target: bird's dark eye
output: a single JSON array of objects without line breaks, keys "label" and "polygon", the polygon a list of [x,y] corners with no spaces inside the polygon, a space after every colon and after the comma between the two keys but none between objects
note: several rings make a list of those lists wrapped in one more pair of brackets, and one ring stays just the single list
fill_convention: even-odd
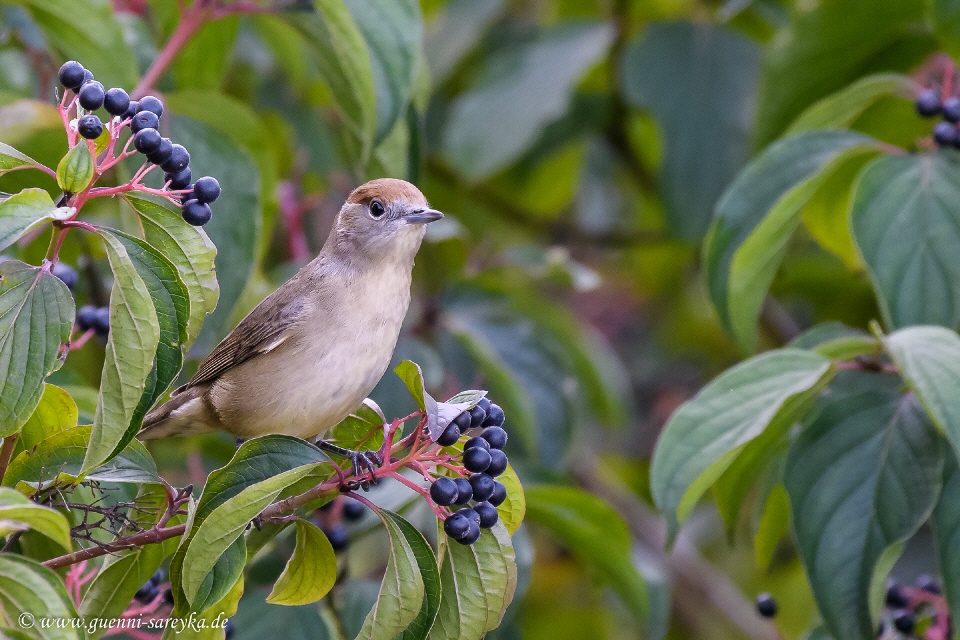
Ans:
[{"label": "bird's dark eye", "polygon": [[373,200],[369,206],[370,213],[373,218],[378,218],[382,217],[385,213],[385,209],[382,203],[377,200]]}]

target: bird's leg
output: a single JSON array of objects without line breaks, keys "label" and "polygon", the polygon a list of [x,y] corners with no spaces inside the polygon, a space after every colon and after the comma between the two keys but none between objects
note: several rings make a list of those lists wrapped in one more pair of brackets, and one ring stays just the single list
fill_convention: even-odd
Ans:
[{"label": "bird's leg", "polygon": [[[353,476],[358,477],[368,470],[371,476],[370,482],[375,485],[379,484],[379,480],[376,476],[376,469],[383,465],[383,460],[377,452],[371,450],[357,451],[341,447],[332,443],[319,439],[315,442],[321,450],[350,459],[352,464]],[[366,491],[367,488],[367,481],[360,483]]]}]

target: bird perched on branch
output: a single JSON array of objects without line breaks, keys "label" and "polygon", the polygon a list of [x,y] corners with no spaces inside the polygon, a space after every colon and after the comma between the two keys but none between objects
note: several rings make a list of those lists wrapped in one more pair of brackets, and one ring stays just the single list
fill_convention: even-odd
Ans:
[{"label": "bird perched on branch", "polygon": [[[177,389],[169,400],[148,414],[137,437],[145,439],[223,431],[244,439],[267,434],[286,434],[306,439],[321,436],[357,408],[373,389],[389,366],[410,300],[411,271],[427,225],[444,216],[430,207],[421,192],[414,185],[398,179],[377,179],[360,186],[350,194],[318,256],[254,308],[207,357],[189,383]],[[328,445],[327,449],[353,458],[356,469],[359,454]]]}]

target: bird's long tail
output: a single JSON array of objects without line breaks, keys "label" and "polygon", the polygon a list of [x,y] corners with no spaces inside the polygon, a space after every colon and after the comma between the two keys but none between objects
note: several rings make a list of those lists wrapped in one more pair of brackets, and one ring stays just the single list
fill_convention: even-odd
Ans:
[{"label": "bird's long tail", "polygon": [[216,431],[217,427],[212,424],[214,416],[203,395],[204,387],[188,387],[176,392],[167,402],[150,412],[144,419],[141,430],[137,433],[137,438],[142,440],[184,435],[196,435]]}]

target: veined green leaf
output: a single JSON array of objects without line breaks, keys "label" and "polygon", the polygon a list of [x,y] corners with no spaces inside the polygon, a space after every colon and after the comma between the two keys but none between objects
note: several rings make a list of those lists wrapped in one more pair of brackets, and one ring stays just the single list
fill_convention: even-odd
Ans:
[{"label": "veined green leaf", "polygon": [[415,527],[398,515],[390,511],[383,510],[382,514],[391,519],[397,526],[409,545],[416,559],[418,569],[424,585],[424,597],[419,611],[416,617],[409,625],[398,640],[424,640],[433,625],[439,609],[441,598],[441,589],[440,572],[436,556],[424,537]]},{"label": "veined green leaf", "polygon": [[38,162],[27,156],[11,146],[0,142],[0,175],[9,171],[25,167],[37,167],[41,166]]},{"label": "veined green leaf", "polygon": [[[56,574],[37,562],[18,555],[5,553],[0,556],[0,627],[19,633],[24,637],[40,640],[83,640],[82,628],[74,628],[71,624],[61,625],[40,625],[39,620],[63,620],[68,622],[77,618],[77,612],[61,578]],[[23,613],[30,613],[38,623],[29,629],[17,622]]]},{"label": "veined green leaf", "polygon": [[85,190],[93,178],[95,167],[95,161],[85,139],[81,139],[61,160],[56,171],[58,185],[67,193],[79,193]]},{"label": "veined green leaf", "polygon": [[34,412],[24,424],[22,428],[19,441],[25,449],[31,449],[44,439],[57,432],[76,426],[78,422],[78,408],[72,397],[65,390],[50,384],[44,384],[41,398]]},{"label": "veined green leaf", "polygon": [[960,467],[957,463],[956,453],[948,453],[943,472],[943,487],[931,520],[944,590],[951,617],[955,620],[960,614],[960,554],[955,553],[960,540]]},{"label": "veined green leaf", "polygon": [[337,575],[337,565],[335,553],[328,539],[319,528],[309,522],[298,519],[296,523],[296,545],[293,553],[266,600],[270,604],[277,604],[293,606],[311,603],[323,598],[335,584]]},{"label": "veined green leaf", "polygon": [[66,208],[57,208],[47,192],[38,188],[29,188],[0,201],[0,250],[7,248],[29,231],[50,220],[66,218],[71,210]]},{"label": "veined green leaf", "polygon": [[784,136],[817,129],[842,129],[850,127],[860,115],[881,98],[891,96],[912,97],[914,82],[909,76],[892,73],[883,73],[862,77],[845,88],[815,103],[809,107],[797,118],[786,132]]},{"label": "veined green leaf", "polygon": [[345,418],[336,426],[324,435],[324,440],[352,450],[359,450],[363,448],[376,450],[384,441],[384,425],[388,422],[378,404],[368,397],[354,412]]},{"label": "veined green leaf", "polygon": [[33,502],[16,490],[6,487],[0,487],[0,530],[6,522],[21,523],[51,539],[69,552],[73,550],[70,535],[70,525],[65,517],[60,512]]},{"label": "veined green leaf", "polygon": [[404,360],[393,370],[404,383],[420,409],[427,416],[427,429],[432,439],[436,439],[441,433],[438,420],[438,408],[436,400],[426,391],[422,372],[418,364],[408,360]]},{"label": "veined green leaf", "polygon": [[512,535],[518,529],[524,518],[526,511],[526,502],[524,490],[517,475],[512,466],[508,464],[506,471],[497,478],[505,487],[507,496],[503,503],[497,508],[500,520],[504,525],[508,534]]}]

